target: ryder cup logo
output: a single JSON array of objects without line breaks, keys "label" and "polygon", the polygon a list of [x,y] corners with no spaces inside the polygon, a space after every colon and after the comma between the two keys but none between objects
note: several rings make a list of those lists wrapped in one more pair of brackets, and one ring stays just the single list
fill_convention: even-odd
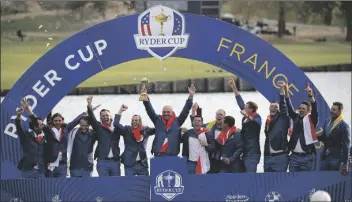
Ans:
[{"label": "ryder cup logo", "polygon": [[189,38],[188,34],[185,34],[185,20],[183,15],[179,12],[170,8],[158,5],[151,8],[139,15],[138,20],[138,33],[134,36],[136,45],[138,49],[145,50],[153,56],[161,60],[163,60],[175,53],[177,49],[182,49],[187,47],[188,39]]},{"label": "ryder cup logo", "polygon": [[283,199],[282,198],[282,197],[280,193],[273,191],[272,191],[268,193],[265,198],[265,202],[278,202]]},{"label": "ryder cup logo", "polygon": [[182,179],[181,175],[171,170],[167,170],[159,174],[156,178],[156,186],[154,186],[154,190],[156,195],[160,195],[161,196],[167,200],[170,201],[176,197],[178,195],[183,194],[184,187],[182,184]]}]

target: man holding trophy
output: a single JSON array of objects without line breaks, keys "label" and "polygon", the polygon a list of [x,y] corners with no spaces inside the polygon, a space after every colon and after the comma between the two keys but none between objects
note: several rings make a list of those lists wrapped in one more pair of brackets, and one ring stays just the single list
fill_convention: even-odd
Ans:
[{"label": "man holding trophy", "polygon": [[192,106],[193,102],[193,97],[196,90],[193,84],[188,88],[189,92],[189,96],[182,111],[177,118],[175,114],[172,107],[168,105],[164,106],[162,111],[162,115],[157,115],[154,110],[152,106],[149,98],[147,94],[147,90],[145,86],[146,82],[145,78],[143,83],[144,84],[141,91],[140,101],[143,101],[146,111],[155,126],[155,138],[153,148],[155,156],[177,156],[180,151],[180,145],[181,139],[180,132],[180,128],[183,124],[188,116]]}]

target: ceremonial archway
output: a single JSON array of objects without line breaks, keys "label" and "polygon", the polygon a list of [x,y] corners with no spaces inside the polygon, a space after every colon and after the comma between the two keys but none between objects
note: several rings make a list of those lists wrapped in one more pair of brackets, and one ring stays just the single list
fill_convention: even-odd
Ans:
[{"label": "ceremonial archway", "polygon": [[[89,28],[67,39],[45,54],[30,67],[15,84],[3,101],[1,107],[1,173],[4,178],[18,178],[17,164],[21,156],[20,142],[17,137],[14,122],[20,98],[26,97],[30,102],[35,114],[44,118],[54,106],[68,93],[75,87],[87,79],[98,73],[115,65],[134,60],[153,56],[162,60],[172,56],[200,61],[221,68],[238,76],[248,82],[269,100],[277,95],[277,80],[284,80],[288,82],[293,105],[298,106],[302,100],[307,98],[305,91],[306,83],[310,82],[318,103],[319,119],[323,120],[329,116],[329,108],[326,102],[319,92],[303,71],[278,50],[265,41],[237,27],[213,18],[189,14],[183,14],[166,7],[156,6],[139,15],[126,16],[107,21]],[[24,123],[29,120],[26,114],[23,118]],[[321,132],[321,122],[318,127]],[[160,15],[161,11],[165,15]]]}]

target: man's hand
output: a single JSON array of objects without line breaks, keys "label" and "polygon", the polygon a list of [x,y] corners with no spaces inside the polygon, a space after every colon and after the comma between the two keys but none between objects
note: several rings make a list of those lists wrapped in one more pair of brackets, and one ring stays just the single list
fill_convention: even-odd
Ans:
[{"label": "man's hand", "polygon": [[285,95],[285,93],[286,83],[283,81],[278,81],[277,83],[280,88],[280,95]]},{"label": "man's hand", "polygon": [[25,110],[21,107],[22,108],[17,109],[16,113],[17,115],[17,119],[19,119],[20,120],[22,115],[24,111]]},{"label": "man's hand", "polygon": [[278,81],[277,83],[280,88],[281,88],[285,87],[286,83],[283,81]]},{"label": "man's hand", "polygon": [[208,144],[206,141],[200,141],[201,146],[205,147],[209,145]]},{"label": "man's hand", "polygon": [[183,127],[179,129],[181,129],[181,132],[182,134],[187,132],[189,130],[187,128]]},{"label": "man's hand", "polygon": [[307,85],[306,89],[305,89],[308,95],[309,96],[313,96],[313,93],[311,88],[310,87],[309,83],[307,83]]},{"label": "man's hand", "polygon": [[88,106],[91,106],[93,98],[93,96],[88,96],[87,101]]},{"label": "man's hand", "polygon": [[228,84],[233,90],[237,89],[234,79],[230,79],[228,83]]},{"label": "man's hand", "polygon": [[244,117],[248,117],[248,114],[244,111],[246,110],[241,110],[240,112]]},{"label": "man's hand", "polygon": [[230,162],[229,158],[223,157],[222,161],[226,164],[230,164]]},{"label": "man's hand", "polygon": [[193,97],[196,91],[196,89],[193,83],[189,88],[188,86],[188,89],[190,97]]},{"label": "man's hand", "polygon": [[118,113],[120,116],[120,114],[128,109],[128,106],[123,104],[123,106],[122,104]]},{"label": "man's hand", "polygon": [[29,109],[29,104],[26,98],[24,98],[21,100],[21,104],[23,108],[24,109]]},{"label": "man's hand", "polygon": [[347,165],[341,165],[340,170],[341,174],[345,176],[349,175],[348,174],[348,170]]},{"label": "man's hand", "polygon": [[198,115],[196,113],[199,106],[197,103],[195,103],[192,105],[192,109],[191,114],[193,116]]}]

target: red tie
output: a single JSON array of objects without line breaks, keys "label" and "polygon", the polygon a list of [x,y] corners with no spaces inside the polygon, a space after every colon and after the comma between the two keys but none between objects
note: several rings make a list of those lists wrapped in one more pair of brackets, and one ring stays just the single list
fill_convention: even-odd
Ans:
[{"label": "red tie", "polygon": [[43,136],[37,136],[36,139],[37,142],[40,143],[41,143],[41,142],[43,138]]}]

